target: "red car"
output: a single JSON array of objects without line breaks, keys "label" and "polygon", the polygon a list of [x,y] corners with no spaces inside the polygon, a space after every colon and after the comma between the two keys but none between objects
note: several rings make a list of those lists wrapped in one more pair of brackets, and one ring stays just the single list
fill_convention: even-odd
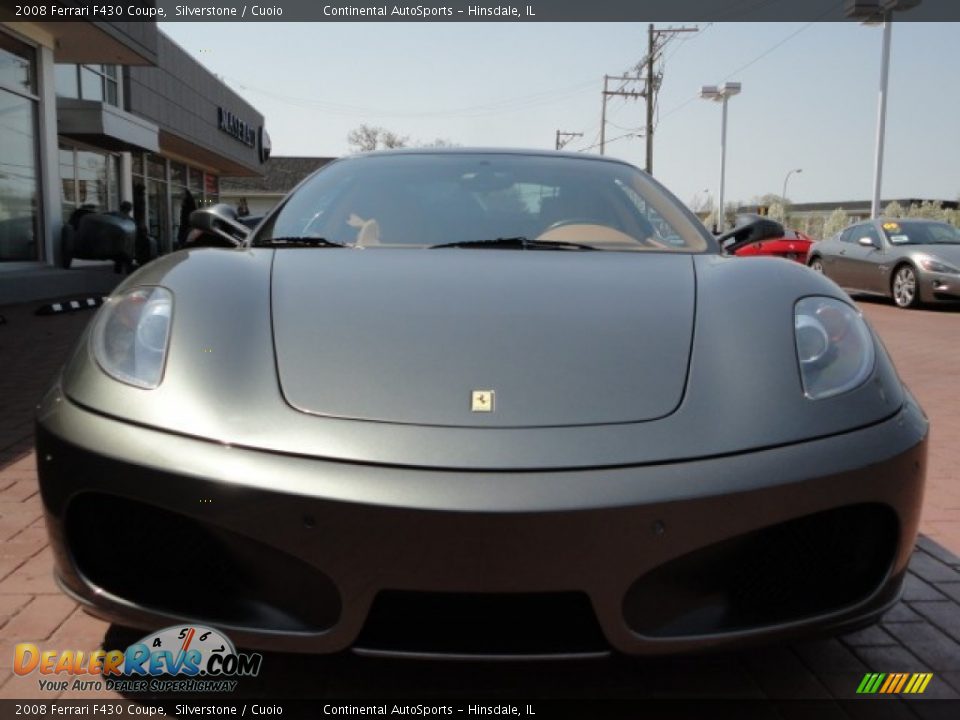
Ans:
[{"label": "red car", "polygon": [[740,256],[776,256],[806,264],[809,250],[814,241],[811,237],[796,230],[787,230],[778,222],[759,216],[738,216],[737,225],[734,229],[719,237],[718,241],[725,254]]}]

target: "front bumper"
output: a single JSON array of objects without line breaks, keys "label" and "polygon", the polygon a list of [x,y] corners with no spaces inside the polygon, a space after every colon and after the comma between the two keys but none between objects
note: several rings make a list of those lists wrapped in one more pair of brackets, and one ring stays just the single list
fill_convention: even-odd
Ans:
[{"label": "front bumper", "polygon": [[919,288],[921,301],[927,303],[946,303],[953,304],[960,303],[960,276],[953,274],[939,273],[922,270],[918,274],[917,280]]},{"label": "front bumper", "polygon": [[[569,471],[465,472],[341,463],[244,449],[131,425],[76,407],[55,388],[43,402],[37,428],[37,455],[42,495],[60,586],[93,613],[121,624],[151,629],[189,620],[224,628],[239,646],[286,651],[328,653],[359,646],[392,652],[475,654],[432,639],[421,646],[403,647],[452,612],[466,612],[461,629],[483,615],[483,636],[519,620],[520,625],[541,622],[539,650],[492,642],[478,654],[563,654],[596,650],[594,639],[625,654],[658,654],[737,645],[861,625],[875,619],[897,599],[918,527],[926,462],[927,421],[911,396],[895,415],[870,427],[794,445],[681,463]],[[753,586],[767,579],[800,581],[784,602],[768,592],[761,601],[731,606],[734,597],[764,592]],[[383,625],[403,626],[408,630],[376,648]],[[565,610],[590,616],[576,626]],[[859,572],[860,585],[843,581]]]}]

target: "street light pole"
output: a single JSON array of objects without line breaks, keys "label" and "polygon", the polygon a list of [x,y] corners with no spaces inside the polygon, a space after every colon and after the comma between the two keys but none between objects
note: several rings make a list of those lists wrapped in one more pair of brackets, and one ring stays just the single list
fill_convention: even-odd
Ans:
[{"label": "street light pole", "polygon": [[702,86],[700,93],[700,98],[716,101],[722,103],[721,153],[719,191],[716,210],[718,231],[722,233],[725,229],[726,223],[724,202],[725,182],[726,148],[727,120],[727,102],[729,98],[741,92],[741,82],[729,82],[718,86]]},{"label": "street light pole", "polygon": [[721,100],[722,108],[721,147],[720,177],[719,184],[717,219],[719,232],[723,233],[726,228],[726,220],[724,200],[725,198],[725,174],[726,152],[727,116],[727,96],[723,95]]},{"label": "street light pole", "polygon": [[783,183],[783,187],[781,197],[782,202],[786,203],[786,197],[787,183],[790,176],[794,173],[802,173],[802,168],[798,168],[789,171],[786,175]]},{"label": "street light pole", "polygon": [[881,188],[883,165],[886,111],[888,88],[889,60],[892,29],[892,19],[890,11],[884,13],[881,72],[876,133],[873,194],[871,208],[871,218],[877,218],[880,214]]},{"label": "street light pole", "polygon": [[917,7],[923,0],[845,0],[845,14],[848,18],[862,21],[866,26],[882,23],[884,34],[883,39],[877,125],[876,132],[873,193],[871,205],[871,217],[876,218],[881,213],[880,205],[884,147],[886,109],[888,89],[889,62],[892,28],[892,15],[894,11],[902,12]]}]

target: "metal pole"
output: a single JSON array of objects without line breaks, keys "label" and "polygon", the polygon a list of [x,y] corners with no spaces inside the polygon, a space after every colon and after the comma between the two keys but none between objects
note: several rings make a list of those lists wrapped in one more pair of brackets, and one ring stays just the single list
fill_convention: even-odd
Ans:
[{"label": "metal pole", "polygon": [[874,180],[873,194],[871,210],[871,218],[877,218],[880,214],[880,204],[884,146],[886,108],[890,51],[892,28],[892,14],[888,11],[884,16],[884,29],[878,111],[875,157]]},{"label": "metal pole", "polygon": [[646,173],[653,175],[653,105],[655,94],[653,84],[654,72],[655,41],[654,26],[651,22],[648,28],[648,45],[646,97]]},{"label": "metal pole", "polygon": [[787,199],[786,195],[787,183],[789,178],[792,174],[801,172],[803,169],[792,169],[788,171],[785,177],[781,197],[781,199],[785,204]]},{"label": "metal pole", "polygon": [[604,86],[602,94],[602,110],[601,117],[600,140],[600,154],[604,156],[605,144],[605,127],[606,123],[605,119],[606,115],[607,97],[607,88],[608,76],[604,74]]},{"label": "metal pole", "polygon": [[728,99],[725,94],[722,99],[721,152],[720,179],[717,212],[718,228],[720,233],[724,232],[726,228],[726,223],[724,201],[725,168],[726,146],[727,114],[727,105]]}]

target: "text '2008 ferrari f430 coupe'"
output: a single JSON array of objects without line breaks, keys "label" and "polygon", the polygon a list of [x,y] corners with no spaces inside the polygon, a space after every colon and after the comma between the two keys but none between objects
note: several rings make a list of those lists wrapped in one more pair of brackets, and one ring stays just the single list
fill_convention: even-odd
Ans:
[{"label": "text '2008 ferrari f430 coupe'", "polygon": [[251,231],[214,207],[195,212],[193,226],[227,241],[163,256],[128,277],[100,309],[39,407],[36,444],[42,493],[60,586],[92,613],[125,626],[155,628],[187,620],[217,626],[245,647],[325,654],[345,650],[427,656],[514,656],[677,653],[845,630],[873,622],[897,600],[917,531],[925,469],[928,422],[860,312],[833,282],[796,263],[770,258],[726,258],[698,219],[652,178],[619,160],[558,153],[455,149],[375,153],[334,161],[304,181]]}]

